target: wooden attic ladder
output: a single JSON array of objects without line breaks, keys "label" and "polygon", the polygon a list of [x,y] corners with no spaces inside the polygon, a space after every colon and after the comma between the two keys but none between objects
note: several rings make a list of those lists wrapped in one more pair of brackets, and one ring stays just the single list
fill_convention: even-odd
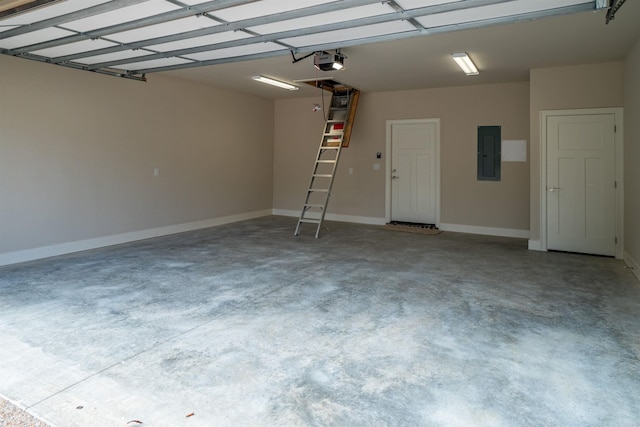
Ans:
[{"label": "wooden attic ladder", "polygon": [[316,225],[315,238],[318,238],[322,223],[324,219],[332,189],[339,159],[342,149],[348,147],[359,97],[359,91],[334,81],[314,81],[309,83],[327,90],[331,90],[332,96],[321,139],[318,149],[305,199],[294,234],[299,235],[303,224],[307,223]]}]

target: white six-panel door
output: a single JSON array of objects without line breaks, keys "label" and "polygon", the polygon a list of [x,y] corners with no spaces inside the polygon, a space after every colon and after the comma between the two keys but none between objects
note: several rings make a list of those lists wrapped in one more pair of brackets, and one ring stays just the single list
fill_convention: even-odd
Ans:
[{"label": "white six-panel door", "polygon": [[546,199],[547,249],[616,256],[616,194],[614,114],[585,114],[583,115],[568,115],[548,116],[546,124],[547,157],[546,162]]}]

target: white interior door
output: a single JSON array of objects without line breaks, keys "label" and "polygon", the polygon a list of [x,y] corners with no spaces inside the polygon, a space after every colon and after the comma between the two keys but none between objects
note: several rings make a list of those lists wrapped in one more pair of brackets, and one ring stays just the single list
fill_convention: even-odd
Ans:
[{"label": "white interior door", "polygon": [[391,220],[409,222],[437,224],[437,205],[438,201],[437,192],[437,148],[438,126],[435,122],[423,123],[393,123],[391,129]]},{"label": "white interior door", "polygon": [[546,193],[547,201],[547,249],[616,256],[615,140],[615,114],[587,114],[578,115],[549,116],[546,123],[547,135]]}]

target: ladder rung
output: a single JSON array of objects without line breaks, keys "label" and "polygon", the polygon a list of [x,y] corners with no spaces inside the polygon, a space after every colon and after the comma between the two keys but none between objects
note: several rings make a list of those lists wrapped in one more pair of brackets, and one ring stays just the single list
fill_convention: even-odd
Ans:
[{"label": "ladder rung", "polygon": [[317,160],[316,163],[336,163],[336,160]]},{"label": "ladder rung", "polygon": [[303,218],[299,220],[299,222],[306,223],[312,223],[317,224],[321,221],[318,219],[309,219]]},{"label": "ladder rung", "polygon": [[315,174],[311,175],[314,177],[329,178],[333,176],[330,174]]},{"label": "ladder rung", "polygon": [[324,209],[324,205],[320,204],[304,204],[305,208],[317,208]]},{"label": "ladder rung", "polygon": [[346,121],[347,120],[331,119],[326,121],[328,122],[326,123],[345,123]]},{"label": "ladder rung", "polygon": [[321,146],[322,151],[323,150],[332,149],[336,150],[340,148],[340,145],[332,146],[326,146],[325,145]]},{"label": "ladder rung", "polygon": [[[344,132],[340,131],[342,132],[336,132],[324,133],[323,136],[333,136],[342,137]],[[341,139],[339,138],[335,138],[335,140]]]},{"label": "ladder rung", "polygon": [[310,188],[309,187],[308,192],[327,192],[330,190],[328,189],[318,189]]}]

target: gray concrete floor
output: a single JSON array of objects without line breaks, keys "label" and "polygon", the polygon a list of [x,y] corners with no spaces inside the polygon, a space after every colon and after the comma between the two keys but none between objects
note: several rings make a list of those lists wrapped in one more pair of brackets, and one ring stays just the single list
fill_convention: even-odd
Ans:
[{"label": "gray concrete floor", "polygon": [[640,426],[640,284],[620,260],[580,255],[528,251],[524,240],[445,233],[433,236],[388,231],[378,227],[329,222],[320,239],[313,239],[311,228],[293,238],[294,218],[270,217],[45,260],[0,268],[0,393],[57,426],[124,426],[137,419],[145,426],[283,425],[530,426]]}]

